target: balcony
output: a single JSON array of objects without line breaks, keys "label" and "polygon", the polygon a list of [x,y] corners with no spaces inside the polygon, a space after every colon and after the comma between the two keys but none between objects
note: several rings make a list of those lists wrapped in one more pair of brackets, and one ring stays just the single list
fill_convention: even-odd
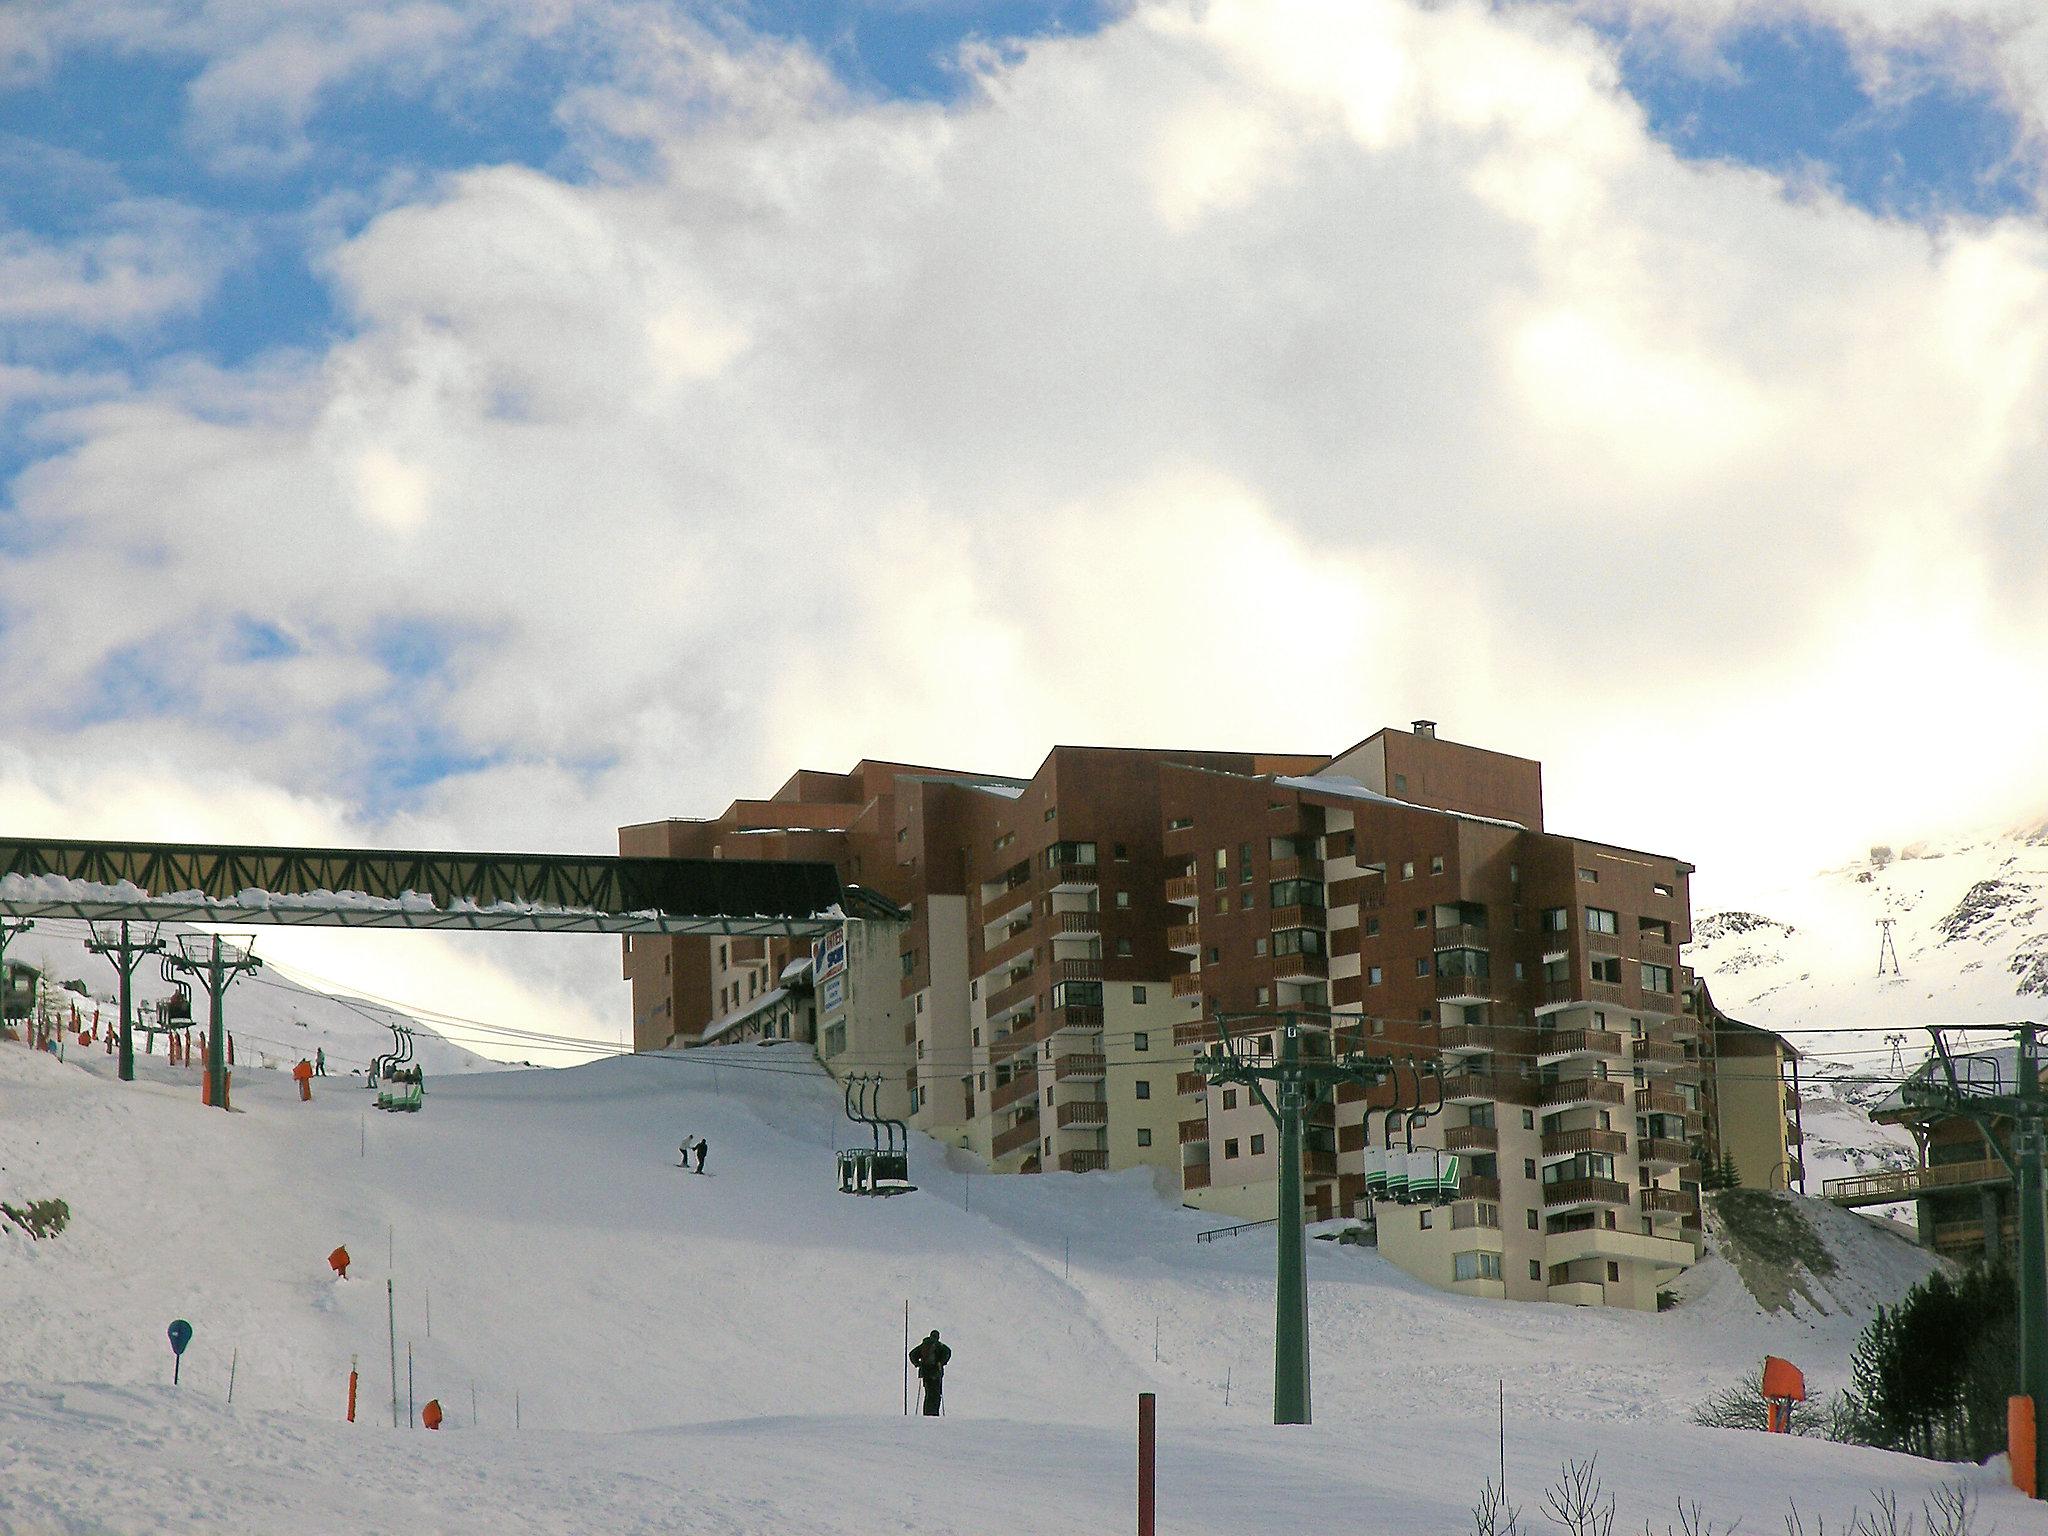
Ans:
[{"label": "balcony", "polygon": [[1579,989],[1576,982],[1568,980],[1545,980],[1542,985],[1541,999],[1534,1010],[1539,1017],[1569,1008],[1583,1001],[1578,995]]},{"label": "balcony", "polygon": [[1892,1170],[1826,1180],[1823,1186],[1824,1198],[1845,1206],[1891,1203],[1915,1198],[1930,1190],[2009,1182],[2010,1175],[2002,1161],[1983,1161],[1939,1164]]},{"label": "balcony", "polygon": [[1170,994],[1175,998],[1197,998],[1201,995],[1202,985],[1199,970],[1193,970],[1174,974],[1170,979]]},{"label": "balcony", "polygon": [[983,897],[981,921],[984,927],[1011,922],[1020,916],[1029,921],[1032,908],[1032,897],[1027,885],[1000,886],[995,894]]},{"label": "balcony", "polygon": [[1273,962],[1275,980],[1279,982],[1312,980],[1326,978],[1328,974],[1328,961],[1325,954],[1298,952],[1292,954],[1276,955]]},{"label": "balcony", "polygon": [[1435,979],[1435,994],[1440,1001],[1469,1003],[1487,1001],[1492,995],[1490,978],[1486,975],[1470,974],[1462,967],[1449,971],[1438,969]]},{"label": "balcony", "polygon": [[1646,1069],[1660,1071],[1679,1070],[1697,1064],[1694,1059],[1687,1056],[1682,1046],[1675,1042],[1645,1039],[1635,1041],[1635,1062]]},{"label": "balcony", "polygon": [[1336,1156],[1335,1150],[1304,1148],[1302,1155],[1303,1171],[1308,1178],[1329,1179],[1337,1177]]},{"label": "balcony", "polygon": [[1626,1152],[1627,1138],[1624,1132],[1595,1128],[1580,1129],[1545,1133],[1541,1139],[1541,1156],[1557,1157],[1589,1152],[1620,1156]]},{"label": "balcony", "polygon": [[990,1112],[1000,1112],[1024,1102],[1035,1103],[1038,1085],[1036,1071],[1028,1069],[1013,1077],[1008,1083],[998,1084],[990,1094]]},{"label": "balcony", "polygon": [[1210,1137],[1209,1125],[1206,1116],[1179,1121],[1178,1139],[1180,1145],[1206,1144]]},{"label": "balcony", "polygon": [[1165,883],[1166,900],[1171,904],[1199,906],[1201,894],[1197,876],[1189,874],[1170,877]]},{"label": "balcony", "polygon": [[1099,885],[1099,872],[1097,864],[1061,863],[1048,868],[1046,872],[1050,889],[1078,891],[1093,888]]},{"label": "balcony", "polygon": [[1481,1149],[1491,1151],[1498,1148],[1498,1127],[1490,1125],[1449,1126],[1444,1132],[1444,1145],[1447,1150]]},{"label": "balcony", "polygon": [[1101,1030],[1104,1023],[1104,1012],[1102,1006],[1073,1004],[1051,1009],[1045,1017],[1043,1033],[1050,1034],[1065,1030]]},{"label": "balcony", "polygon": [[985,993],[987,1016],[990,1022],[999,1022],[1035,997],[1038,982],[1035,973],[1027,972],[1023,977],[1000,988]]},{"label": "balcony", "polygon": [[1053,981],[1100,981],[1103,975],[1102,962],[1099,957],[1070,959],[1057,959],[1052,962],[1051,973]]},{"label": "balcony", "polygon": [[1445,1101],[1466,1104],[1494,1101],[1519,1105],[1533,1104],[1537,1085],[1529,1079],[1484,1072],[1463,1071],[1446,1074],[1442,1080]]},{"label": "balcony", "polygon": [[1570,954],[1570,929],[1556,930],[1544,929],[1537,934],[1539,955],[1546,962],[1558,959],[1568,959]]},{"label": "balcony", "polygon": [[1178,1096],[1185,1097],[1203,1095],[1207,1088],[1207,1079],[1198,1071],[1182,1071],[1176,1075],[1176,1092]]},{"label": "balcony", "polygon": [[1028,916],[1023,922],[1008,926],[996,942],[985,946],[981,974],[983,980],[1011,968],[1019,958],[1030,954],[1037,934]]},{"label": "balcony", "polygon": [[1586,1205],[1607,1205],[1627,1207],[1634,1203],[1629,1186],[1616,1180],[1597,1178],[1585,1178],[1561,1181],[1543,1186],[1543,1200],[1546,1208]]},{"label": "balcony", "polygon": [[1551,1108],[1582,1104],[1621,1105],[1626,1094],[1621,1081],[1585,1076],[1581,1076],[1538,1085],[1536,1102],[1539,1107]]},{"label": "balcony", "polygon": [[1271,859],[1268,870],[1268,880],[1273,881],[1302,878],[1311,879],[1322,879],[1324,871],[1323,861],[1316,857],[1295,857]]},{"label": "balcony", "polygon": [[1527,1049],[1528,1041],[1526,1034],[1515,1027],[1487,1024],[1448,1024],[1440,1027],[1438,1038],[1439,1050],[1450,1056],[1492,1053],[1519,1054]]},{"label": "balcony", "polygon": [[1629,1006],[1639,1012],[1653,1015],[1668,1016],[1677,1012],[1679,1007],[1678,1000],[1671,994],[1642,990],[1640,994],[1640,1001]]},{"label": "balcony", "polygon": [[1035,1043],[1035,1035],[1030,1029],[1020,1029],[992,1037],[989,1047],[990,1060],[992,1065],[1009,1059],[1020,1053],[1029,1051]]},{"label": "balcony", "polygon": [[1698,1213],[1697,1199],[1690,1192],[1650,1187],[1640,1190],[1640,1205],[1644,1215],[1694,1218]]},{"label": "balcony", "polygon": [[1057,1162],[1061,1172],[1082,1173],[1106,1169],[1109,1155],[1105,1151],[1080,1149],[1060,1153]]},{"label": "balcony", "polygon": [[1192,1190],[1210,1187],[1210,1164],[1205,1160],[1200,1162],[1184,1163],[1182,1169],[1184,1190]]},{"label": "balcony", "polygon": [[1026,1148],[1035,1147],[1039,1140],[1039,1123],[1035,1116],[1023,1120],[1017,1125],[997,1135],[992,1142],[993,1157],[1000,1158]]},{"label": "balcony", "polygon": [[1291,928],[1303,928],[1321,931],[1327,925],[1327,909],[1319,906],[1291,905],[1272,909],[1269,927],[1273,931]]},{"label": "balcony", "polygon": [[1659,935],[1653,930],[1641,930],[1637,935],[1637,946],[1641,959],[1654,963],[1672,964],[1677,950],[1672,941]]},{"label": "balcony", "polygon": [[1062,1129],[1077,1127],[1102,1127],[1107,1125],[1107,1104],[1098,1100],[1078,1100],[1056,1105],[1056,1125]]},{"label": "balcony", "polygon": [[1691,1147],[1684,1141],[1667,1138],[1639,1138],[1637,1146],[1637,1157],[1645,1167],[1680,1167],[1693,1161]]},{"label": "balcony", "polygon": [[1106,1070],[1106,1057],[1101,1054],[1075,1052],[1060,1056],[1054,1061],[1054,1082],[1102,1081]]},{"label": "balcony", "polygon": [[1205,1020],[1195,1020],[1174,1025],[1174,1045],[1178,1048],[1200,1048],[1211,1039],[1211,1025]]},{"label": "balcony", "polygon": [[1501,1181],[1496,1177],[1462,1173],[1457,1193],[1459,1199],[1477,1199],[1497,1202],[1501,1200]]},{"label": "balcony", "polygon": [[1697,1118],[1699,1110],[1679,1095],[1664,1089],[1646,1087],[1635,1091],[1635,1106],[1638,1112]]},{"label": "balcony", "polygon": [[1188,922],[1168,927],[1167,943],[1170,950],[1188,953],[1199,953],[1200,944],[1198,923]]},{"label": "balcony", "polygon": [[1438,926],[1435,930],[1434,948],[1439,951],[1457,948],[1488,950],[1492,947],[1489,928],[1485,924],[1457,923]]},{"label": "balcony", "polygon": [[1619,1060],[1624,1055],[1625,1039],[1617,1033],[1587,1029],[1540,1031],[1536,1036],[1536,1052],[1539,1064],[1549,1064],[1580,1056],[1609,1057]]},{"label": "balcony", "polygon": [[1047,920],[1049,934],[1054,937],[1086,937],[1100,935],[1100,912],[1092,909],[1083,911],[1063,911],[1050,914]]}]

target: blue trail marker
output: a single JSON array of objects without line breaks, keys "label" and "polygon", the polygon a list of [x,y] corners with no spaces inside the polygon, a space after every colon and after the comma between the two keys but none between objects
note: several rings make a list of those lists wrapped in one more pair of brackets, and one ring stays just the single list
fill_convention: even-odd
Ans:
[{"label": "blue trail marker", "polygon": [[174,1355],[174,1385],[178,1384],[182,1355],[191,1341],[193,1330],[191,1324],[187,1320],[179,1319],[173,1321],[169,1326],[167,1332]]}]

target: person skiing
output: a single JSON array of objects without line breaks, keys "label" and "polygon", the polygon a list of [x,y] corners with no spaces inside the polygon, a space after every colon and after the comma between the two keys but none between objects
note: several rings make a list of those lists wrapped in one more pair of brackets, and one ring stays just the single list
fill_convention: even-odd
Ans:
[{"label": "person skiing", "polygon": [[316,1048],[316,1055],[314,1065],[314,1075],[321,1077],[326,1076],[324,1048]]},{"label": "person skiing", "polygon": [[916,1369],[923,1389],[922,1415],[940,1416],[944,1370],[951,1356],[951,1349],[942,1342],[937,1329],[933,1329],[909,1354],[909,1360]]},{"label": "person skiing", "polygon": [[687,1171],[690,1167],[692,1151],[696,1141],[695,1137],[686,1135],[679,1148],[679,1166]]},{"label": "person skiing", "polygon": [[705,1164],[708,1148],[708,1141],[700,1137],[695,1141],[696,1172],[702,1175],[705,1171]]}]

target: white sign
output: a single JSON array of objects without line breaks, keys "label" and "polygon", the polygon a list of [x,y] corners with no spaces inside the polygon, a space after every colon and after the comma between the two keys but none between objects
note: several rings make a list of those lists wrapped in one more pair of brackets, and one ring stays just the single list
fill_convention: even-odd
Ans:
[{"label": "white sign", "polygon": [[847,955],[846,932],[843,927],[814,942],[812,955],[814,982],[821,982],[826,978],[845,969]]},{"label": "white sign", "polygon": [[845,977],[836,974],[827,980],[821,991],[821,1012],[829,1015],[843,1010],[845,995]]}]

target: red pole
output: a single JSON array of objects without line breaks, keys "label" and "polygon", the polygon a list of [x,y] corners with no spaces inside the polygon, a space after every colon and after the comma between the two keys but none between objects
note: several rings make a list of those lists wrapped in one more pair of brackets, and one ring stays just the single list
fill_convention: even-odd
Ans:
[{"label": "red pole", "polygon": [[355,1358],[353,1356],[348,1382],[347,1422],[355,1423],[358,1386],[358,1375]]},{"label": "red pole", "polygon": [[1138,1395],[1138,1499],[1137,1524],[1138,1536],[1155,1536],[1155,1484],[1156,1394],[1147,1392]]}]

